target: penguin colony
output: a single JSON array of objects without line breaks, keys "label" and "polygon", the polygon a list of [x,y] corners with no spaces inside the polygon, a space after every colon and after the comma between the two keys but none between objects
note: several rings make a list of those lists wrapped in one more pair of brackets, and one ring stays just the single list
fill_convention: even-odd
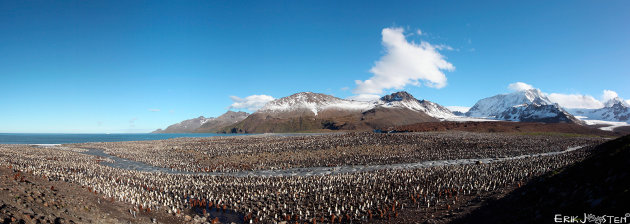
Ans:
[{"label": "penguin colony", "polygon": [[[189,166],[197,169],[211,166],[205,165],[190,155],[204,155],[211,159],[223,156],[219,151],[222,147],[228,156],[252,154],[258,156],[290,152],[301,154],[305,152],[346,147],[351,149],[345,157],[336,159],[337,164],[375,164],[385,162],[412,161],[435,158],[443,159],[491,156],[517,155],[543,151],[564,150],[570,146],[581,145],[586,147],[568,153],[484,164],[439,166],[413,169],[394,169],[331,175],[275,177],[252,176],[248,177],[216,176],[197,174],[172,174],[119,169],[98,164],[103,158],[77,153],[77,147],[90,146],[85,144],[46,148],[23,145],[0,145],[0,164],[55,180],[67,181],[79,184],[106,200],[118,200],[131,204],[140,212],[161,212],[178,215],[195,210],[235,211],[242,214],[242,223],[362,223],[377,219],[384,220],[392,219],[406,209],[418,209],[428,212],[450,209],[466,197],[479,195],[510,186],[517,186],[531,178],[583,159],[601,139],[593,138],[503,135],[462,133],[405,134],[383,135],[368,133],[351,133],[328,136],[219,138],[203,139],[179,139],[159,141],[118,143],[99,143],[94,145],[107,146],[108,152],[128,156],[137,156],[140,161],[187,171]],[[306,161],[307,156],[293,155],[296,159],[276,158],[258,158],[269,163],[255,166],[253,161],[243,160],[241,166],[224,166],[227,172],[242,169],[266,169],[282,167],[319,166],[332,156],[313,161]],[[364,156],[350,156],[354,147],[373,148]],[[172,157],[175,163],[155,153],[156,149],[179,148],[160,153]],[[390,154],[377,150],[380,146],[397,152]],[[496,148],[487,149],[487,144],[495,144]],[[410,154],[403,157],[401,152]]]},{"label": "penguin colony", "polygon": [[154,166],[187,172],[228,172],[284,169],[300,167],[323,167],[409,163],[437,160],[466,159],[508,157],[521,155],[563,151],[570,147],[580,146],[603,142],[600,138],[551,136],[543,135],[495,134],[459,132],[427,132],[421,133],[378,134],[374,133],[355,133],[307,136],[284,137],[280,136],[242,136],[199,138],[194,139],[184,138],[155,141],[115,142],[78,144],[74,147],[100,149],[111,155],[141,162]]}]

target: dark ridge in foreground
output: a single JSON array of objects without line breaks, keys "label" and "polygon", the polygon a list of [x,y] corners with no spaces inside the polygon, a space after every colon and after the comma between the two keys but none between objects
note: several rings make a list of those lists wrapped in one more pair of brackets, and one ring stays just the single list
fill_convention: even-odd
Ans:
[{"label": "dark ridge in foreground", "polygon": [[530,133],[563,133],[588,135],[607,136],[619,136],[627,134],[630,134],[630,130],[625,130],[617,129],[613,132],[601,130],[595,127],[586,126],[572,123],[550,123],[528,122],[489,121],[483,122],[454,122],[444,121],[442,122],[428,122],[409,125],[398,126],[392,130],[394,131],[405,132],[420,132],[443,131],[454,130],[458,131],[479,132],[483,132]]},{"label": "dark ridge in foreground", "polygon": [[[629,212],[628,205],[630,201],[630,180],[628,167],[630,167],[630,134],[623,137],[604,143],[596,147],[594,154],[583,161],[563,169],[556,170],[533,180],[521,188],[517,189],[501,199],[489,202],[467,216],[455,221],[454,223],[553,223],[556,218],[563,219],[564,216],[576,216],[582,220],[586,219],[588,223],[596,223],[590,218],[597,218],[601,219],[604,215],[608,216],[623,217]],[[588,217],[589,213],[595,216]],[[606,223],[610,223],[607,217]]]}]

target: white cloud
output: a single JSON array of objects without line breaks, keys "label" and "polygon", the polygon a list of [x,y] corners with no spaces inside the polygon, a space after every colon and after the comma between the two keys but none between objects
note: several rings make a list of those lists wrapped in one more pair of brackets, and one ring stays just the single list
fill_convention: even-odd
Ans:
[{"label": "white cloud", "polygon": [[266,95],[252,95],[244,98],[242,98],[235,96],[230,96],[230,99],[234,102],[230,105],[229,109],[246,109],[253,112],[264,106],[267,103],[274,100],[274,97]]},{"label": "white cloud", "polygon": [[617,97],[618,97],[618,95],[615,91],[609,90],[603,90],[602,97],[602,102],[606,102]]},{"label": "white cloud", "polygon": [[452,47],[448,45],[442,44],[438,44],[440,45],[434,45],[435,48],[439,50],[444,50],[452,51],[456,50]]},{"label": "white cloud", "polygon": [[151,108],[147,110],[150,110],[148,111],[154,112],[158,112],[161,110],[159,109]]},{"label": "white cloud", "polygon": [[446,108],[453,112],[458,111],[464,113],[465,113],[472,107],[458,106],[446,106]]},{"label": "white cloud", "polygon": [[521,82],[515,82],[517,83],[512,83],[508,85],[508,89],[512,90],[513,91],[519,91],[531,89],[533,89],[535,88],[531,85]]},{"label": "white cloud", "polygon": [[384,89],[401,89],[410,84],[419,86],[421,81],[424,81],[424,85],[435,88],[443,88],[447,83],[447,79],[442,70],[452,71],[456,68],[444,59],[444,56],[439,53],[437,47],[427,42],[422,41],[418,44],[413,42],[408,42],[405,37],[403,28],[386,28],[382,30],[382,42],[387,53],[377,61],[370,71],[373,75],[370,79],[364,81],[358,80],[355,81],[357,87],[352,91],[356,94],[382,94]]},{"label": "white cloud", "polygon": [[601,108],[604,106],[602,102],[589,95],[575,94],[570,94],[552,93],[548,94],[548,98],[553,102],[557,103],[561,106],[565,108],[575,108],[594,109]]},{"label": "white cloud", "polygon": [[422,33],[421,29],[417,29],[416,33],[419,35],[423,35],[423,31]]},{"label": "white cloud", "polygon": [[368,94],[360,94],[352,96],[351,96],[346,99],[360,101],[371,101],[376,100],[382,97],[378,96],[380,95]]}]

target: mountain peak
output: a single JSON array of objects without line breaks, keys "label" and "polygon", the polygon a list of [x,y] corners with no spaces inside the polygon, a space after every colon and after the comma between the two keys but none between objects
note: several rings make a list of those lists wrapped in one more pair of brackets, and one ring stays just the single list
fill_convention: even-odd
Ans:
[{"label": "mountain peak", "polygon": [[530,103],[541,105],[549,105],[554,104],[538,89],[528,89],[524,90],[521,90],[513,93],[505,94],[507,96],[511,98],[520,98],[520,99],[522,103],[520,104],[532,104]]},{"label": "mountain peak", "polygon": [[416,100],[412,95],[405,91],[400,91],[381,97],[381,100],[385,102],[401,101],[405,101]]},{"label": "mountain peak", "polygon": [[466,116],[475,117],[486,117],[497,118],[502,116],[503,112],[510,110],[515,106],[526,106],[522,108],[527,108],[528,105],[534,105],[538,106],[547,105],[555,105],[547,96],[538,89],[528,89],[505,94],[501,94],[479,100],[466,114]]},{"label": "mountain peak", "polygon": [[614,98],[609,100],[604,103],[605,107],[612,107],[616,105],[618,105],[624,107],[630,107],[630,105],[621,98],[620,97],[616,97]]},{"label": "mountain peak", "polygon": [[424,112],[430,116],[437,118],[447,118],[455,116],[451,111],[444,107],[438,104],[425,100],[418,100],[406,91],[401,91],[387,95],[380,98],[380,103],[385,107],[391,107],[406,108],[411,110]]}]

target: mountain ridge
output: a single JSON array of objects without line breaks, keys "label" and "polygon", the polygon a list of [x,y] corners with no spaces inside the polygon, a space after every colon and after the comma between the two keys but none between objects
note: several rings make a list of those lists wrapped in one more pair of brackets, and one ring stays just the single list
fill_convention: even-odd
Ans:
[{"label": "mountain ridge", "polygon": [[238,112],[231,111],[227,111],[227,112],[212,120],[206,122],[192,132],[198,132],[202,133],[215,132],[219,131],[222,128],[228,125],[230,125],[243,120],[250,115],[249,113],[240,111]]},{"label": "mountain ridge", "polygon": [[198,116],[200,117],[185,120],[175,124],[169,125],[167,128],[163,129],[158,129],[150,133],[188,133],[192,132],[206,122],[214,119],[216,118],[206,118],[203,116]]},{"label": "mountain ridge", "polygon": [[454,116],[449,110],[438,104],[425,100],[420,101],[407,92],[401,91],[383,97],[373,101],[359,101],[343,99],[320,93],[302,92],[278,99],[268,103],[260,109],[242,121],[230,126],[223,128],[222,132],[232,133],[291,132],[317,130],[363,130],[391,128],[395,126],[414,123],[439,121],[439,118]]},{"label": "mountain ridge", "polygon": [[604,107],[596,109],[567,109],[570,113],[580,116],[585,117],[584,120],[598,120],[618,122],[623,122],[630,123],[630,105],[620,97],[616,97],[609,100],[604,103]]},{"label": "mountain ridge", "polygon": [[204,116],[196,117],[198,118],[188,119],[183,121],[169,126],[165,129],[158,129],[150,133],[184,133],[207,132],[216,132],[222,127],[235,123],[244,119],[250,114],[246,112],[240,112],[228,111],[216,118],[215,117],[205,118]]}]

